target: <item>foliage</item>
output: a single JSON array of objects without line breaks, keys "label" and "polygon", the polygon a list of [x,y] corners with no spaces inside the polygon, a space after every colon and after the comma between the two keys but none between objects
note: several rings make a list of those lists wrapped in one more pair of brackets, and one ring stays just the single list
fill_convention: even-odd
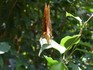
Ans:
[{"label": "foliage", "polygon": [[[74,35],[74,36],[67,36],[63,38],[63,39],[61,40],[61,43],[60,42],[61,46],[58,45],[52,45],[52,44],[55,44],[52,41],[50,45],[52,47],[54,48],[54,46],[57,46],[58,47],[58,46],[61,47],[63,46],[67,48],[62,50],[60,49],[58,50],[60,52],[60,50],[62,51],[65,51],[65,52],[63,52],[64,54],[63,56],[64,58],[61,58],[61,56],[60,57],[61,59],[60,59],[60,61],[58,62],[58,61],[54,60],[50,57],[45,56],[46,59],[48,63],[48,65],[50,68],[49,68],[50,70],[68,70],[67,66],[65,64],[70,64],[68,65],[72,70],[81,70],[82,68],[80,68],[80,66],[77,65],[75,65],[73,61],[71,61],[72,59],[71,57],[74,57],[72,56],[75,51],[78,50],[78,51],[82,51],[82,52],[89,53],[89,52],[81,49],[75,48],[77,47],[77,45],[80,42],[80,37],[81,37],[83,29],[85,28],[85,26],[88,22],[93,17],[93,15],[90,16],[89,19],[83,23],[83,22],[80,22],[81,25],[81,28],[80,31],[78,35]],[[69,16],[76,18],[78,21],[81,21],[81,19],[78,17],[79,19],[78,19],[71,14]],[[49,47],[47,44],[46,47],[42,46],[41,49],[43,52],[42,47],[43,49],[46,49],[46,48],[49,49],[49,48],[47,48],[47,47]],[[71,53],[68,55],[68,51],[73,48],[73,50],[71,51]],[[87,45],[86,43],[81,43]],[[44,46],[46,43],[43,43]],[[91,54],[93,53],[90,52]],[[44,42],[44,40],[42,40]],[[66,55],[68,55],[67,57]],[[68,13],[67,14],[68,15]],[[89,46],[89,44],[88,45]],[[47,41],[47,40],[46,40]],[[74,47],[74,48],[73,47]],[[70,58],[70,59],[69,58]],[[84,60],[85,61],[85,60]],[[64,62],[63,62],[64,61]],[[80,64],[81,65],[81,64]]]},{"label": "foliage", "polygon": [[10,45],[8,43],[4,42],[0,42],[0,54],[5,54],[3,53],[8,52],[9,48],[10,50]]},{"label": "foliage", "polygon": [[[0,70],[50,70],[48,69],[52,70],[56,69],[61,70],[92,70],[93,68],[93,23],[93,19],[91,15],[93,12],[92,5],[93,7],[93,1],[91,0],[0,0]],[[54,42],[57,46],[53,46],[54,49],[50,48],[46,49],[47,48],[43,48],[44,50],[39,54],[41,54],[39,57],[38,54],[40,49],[41,43],[40,45],[39,40],[42,34],[43,24],[43,10],[45,2],[50,4],[51,12],[51,19],[53,31],[53,41],[52,45]],[[57,48],[58,44],[62,49],[64,47],[65,49],[61,51],[59,48]],[[43,55],[45,55],[47,56],[43,56]]]}]

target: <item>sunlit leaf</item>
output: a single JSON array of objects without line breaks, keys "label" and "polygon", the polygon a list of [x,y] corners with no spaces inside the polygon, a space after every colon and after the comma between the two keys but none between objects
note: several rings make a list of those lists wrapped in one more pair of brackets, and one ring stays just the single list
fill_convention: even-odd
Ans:
[{"label": "sunlit leaf", "polygon": [[44,38],[40,38],[40,42],[41,48],[39,52],[39,56],[40,56],[41,52],[46,49],[53,48],[59,51],[61,54],[65,52],[66,50],[67,49],[63,46],[62,46],[53,40],[49,41],[52,43],[48,44],[47,45],[47,40]]},{"label": "sunlit leaf", "polygon": [[68,50],[72,48],[73,45],[79,43],[80,39],[80,35],[75,35],[73,36],[67,36],[62,39],[61,40],[60,44],[61,46],[65,46]]},{"label": "sunlit leaf", "polygon": [[88,6],[82,8],[89,12],[93,13],[93,8]]},{"label": "sunlit leaf", "polygon": [[56,60],[54,60],[50,57],[44,56],[48,63],[48,65],[49,67],[53,65],[58,63],[58,61]]},{"label": "sunlit leaf", "polygon": [[46,59],[48,63],[48,65],[50,69],[51,70],[68,70],[66,66],[66,65],[61,62],[59,62],[56,60],[54,60],[50,57],[44,56]]},{"label": "sunlit leaf", "polygon": [[81,23],[82,23],[82,19],[81,21],[80,17],[73,17],[76,19]]},{"label": "sunlit leaf", "polygon": [[67,12],[66,13],[66,17],[70,16],[74,18],[79,21],[80,24],[82,24],[82,19],[81,21],[80,17],[76,17],[71,14]]},{"label": "sunlit leaf", "polygon": [[67,12],[66,13],[66,17],[70,16],[75,17],[73,15]]},{"label": "sunlit leaf", "polygon": [[65,64],[62,63],[62,62],[58,62],[60,63],[55,64],[52,66],[51,66],[50,70],[68,70],[68,69]]}]

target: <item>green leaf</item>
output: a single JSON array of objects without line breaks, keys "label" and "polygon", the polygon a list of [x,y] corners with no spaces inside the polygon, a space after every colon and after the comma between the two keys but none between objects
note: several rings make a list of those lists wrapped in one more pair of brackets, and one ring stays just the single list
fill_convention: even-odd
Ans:
[{"label": "green leaf", "polygon": [[50,70],[68,70],[68,69],[65,64],[62,63],[62,62],[58,62],[60,63],[55,64],[52,66],[51,66]]},{"label": "green leaf", "polygon": [[85,7],[82,8],[86,10],[89,12],[93,13],[93,8],[89,6],[87,6]]},{"label": "green leaf", "polygon": [[84,46],[91,47],[91,44],[89,42],[85,42],[81,41],[78,43]]},{"label": "green leaf", "polygon": [[91,9],[88,9],[88,11],[93,13],[93,8],[89,8]]},{"label": "green leaf", "polygon": [[71,14],[67,12],[66,13],[66,17],[68,17],[69,16],[74,18],[79,21],[80,24],[82,24],[82,19],[81,21],[80,17],[76,17]]},{"label": "green leaf", "polygon": [[68,70],[66,66],[66,65],[61,62],[59,62],[56,60],[54,60],[50,57],[44,56],[48,63],[48,65],[50,69],[51,70]]},{"label": "green leaf", "polygon": [[66,17],[70,16],[75,17],[73,15],[67,12],[66,13]]},{"label": "green leaf", "polygon": [[62,46],[64,46],[68,49],[66,50],[70,50],[74,44],[78,44],[80,40],[80,35],[76,35],[72,36],[67,36],[62,39],[61,40],[60,45]]},{"label": "green leaf", "polygon": [[4,53],[9,51],[10,47],[10,45],[6,42],[0,42],[0,54],[4,54]]},{"label": "green leaf", "polygon": [[21,67],[16,67],[16,70],[26,70]]},{"label": "green leaf", "polygon": [[2,67],[4,63],[2,57],[0,55],[0,66]]},{"label": "green leaf", "polygon": [[73,17],[76,19],[80,22],[81,25],[82,23],[82,19],[81,21],[80,17]]},{"label": "green leaf", "polygon": [[51,67],[53,65],[58,63],[58,61],[56,60],[54,60],[50,57],[44,56],[48,63],[48,66]]},{"label": "green leaf", "polygon": [[72,63],[69,63],[69,67],[73,69],[70,70],[81,70],[81,68],[79,66]]},{"label": "green leaf", "polygon": [[41,48],[39,52],[39,57],[43,50],[44,51],[46,49],[53,48],[59,51],[60,53],[61,54],[65,52],[66,50],[67,49],[63,46],[62,46],[53,40],[52,39],[50,44],[47,44],[47,40],[45,38],[41,38],[43,39],[40,39]]}]

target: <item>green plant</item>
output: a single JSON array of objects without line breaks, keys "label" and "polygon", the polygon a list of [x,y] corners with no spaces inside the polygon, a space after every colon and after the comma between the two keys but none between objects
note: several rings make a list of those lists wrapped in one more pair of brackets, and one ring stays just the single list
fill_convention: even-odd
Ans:
[{"label": "green plant", "polygon": [[[87,28],[87,24],[89,20],[93,17],[93,14],[91,15],[87,21],[83,22],[82,21],[79,17],[76,17],[69,13],[66,13],[66,16],[69,17],[69,16],[74,18],[79,21],[79,24],[78,25],[80,29],[80,31],[77,35],[69,36],[65,36],[65,37],[61,39],[60,44],[57,44],[53,39],[50,44],[47,44],[47,40],[44,38],[40,39],[41,48],[39,54],[40,57],[41,52],[45,50],[46,49],[53,48],[59,51],[60,52],[59,55],[60,53],[60,58],[57,60],[53,60],[52,57],[49,57],[45,55],[44,56],[47,61],[48,65],[50,70],[69,70],[70,67],[71,69],[72,70],[82,70],[82,69],[79,65],[75,64],[76,60],[75,63],[73,57],[75,56],[72,54],[76,53],[74,52],[78,50],[80,52],[88,53],[92,54],[92,52],[89,52],[85,50],[81,49],[79,49],[77,45],[81,44],[86,45],[88,45],[86,43],[82,43],[81,41],[81,37],[84,29]],[[80,61],[84,59],[85,58],[81,59]]]},{"label": "green plant", "polygon": [[[49,70],[49,67],[51,66],[47,66],[48,64],[45,58],[46,56],[47,58],[49,57],[57,61],[55,64],[58,66],[62,66],[68,68],[68,70],[80,69],[81,68],[83,70],[93,70],[93,19],[92,17],[85,26],[82,33],[82,29],[81,31],[82,24],[78,21],[79,20],[84,23],[84,21],[88,19],[93,11],[93,0],[0,0],[0,43],[2,43],[2,45],[0,45],[0,70]],[[43,19],[43,10],[45,3],[48,3],[50,6],[51,10],[50,15],[51,13],[51,19],[53,34],[53,41],[52,45],[58,45],[53,47],[56,49],[51,49],[50,47],[52,46],[47,47],[48,46],[44,45],[46,48],[46,51],[43,46],[42,50],[40,46],[39,40],[42,34],[43,24],[42,25]],[[75,44],[77,42],[74,42],[73,46],[70,46],[70,48],[63,46],[63,43],[61,46],[60,43],[61,39],[67,38],[71,38],[71,40],[73,40],[72,37],[76,37],[80,35],[80,30],[82,34],[80,37],[80,39],[79,43]],[[74,18],[69,16],[67,18],[66,15],[70,15],[70,13],[74,15],[74,16],[80,16],[78,17]],[[62,63],[63,64],[59,63],[56,63],[61,61]],[[39,53],[39,49],[40,51],[42,53]],[[38,52],[39,54],[41,56],[38,56]],[[79,17],[81,18],[82,20],[79,19]],[[68,40],[67,44],[69,42]],[[66,13],[69,12],[68,14]],[[76,18],[78,19],[77,21]],[[75,46],[76,44],[76,48]],[[67,50],[68,48],[68,52]]]}]

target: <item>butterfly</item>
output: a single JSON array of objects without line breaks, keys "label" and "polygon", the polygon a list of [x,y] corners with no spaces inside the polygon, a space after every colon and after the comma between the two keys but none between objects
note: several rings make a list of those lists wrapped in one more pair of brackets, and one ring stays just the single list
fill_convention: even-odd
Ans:
[{"label": "butterfly", "polygon": [[47,41],[48,44],[50,44],[50,40],[52,39],[52,27],[50,17],[50,6],[46,4],[45,3],[44,12],[44,25],[43,36]]},{"label": "butterfly", "polygon": [[50,17],[50,6],[46,4],[45,3],[44,12],[44,21],[43,26],[44,24],[43,36],[39,39],[41,47],[38,55],[39,55],[39,57],[43,50],[44,51],[46,49],[53,48],[59,51],[61,54],[65,52],[66,50],[67,49],[63,46],[62,46],[56,42],[52,39],[52,27]]}]

